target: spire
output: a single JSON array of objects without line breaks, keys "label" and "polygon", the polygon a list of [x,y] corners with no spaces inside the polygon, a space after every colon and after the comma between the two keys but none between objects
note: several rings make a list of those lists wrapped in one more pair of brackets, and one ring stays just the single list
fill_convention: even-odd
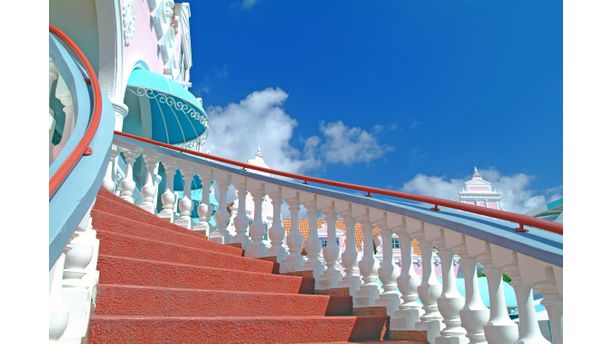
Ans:
[{"label": "spire", "polygon": [[258,147],[256,155],[258,157],[263,158],[263,154],[260,146],[258,144]]},{"label": "spire", "polygon": [[474,177],[479,177],[480,175],[478,170],[476,166],[474,166]]}]

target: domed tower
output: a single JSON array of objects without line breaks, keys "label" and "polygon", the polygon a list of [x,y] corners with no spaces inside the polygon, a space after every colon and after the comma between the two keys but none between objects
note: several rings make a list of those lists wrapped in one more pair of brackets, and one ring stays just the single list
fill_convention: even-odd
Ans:
[{"label": "domed tower", "polygon": [[494,209],[503,210],[501,204],[501,193],[496,190],[492,185],[492,183],[483,179],[475,166],[474,169],[474,173],[471,180],[467,181],[463,189],[459,194],[459,197],[461,202]]}]

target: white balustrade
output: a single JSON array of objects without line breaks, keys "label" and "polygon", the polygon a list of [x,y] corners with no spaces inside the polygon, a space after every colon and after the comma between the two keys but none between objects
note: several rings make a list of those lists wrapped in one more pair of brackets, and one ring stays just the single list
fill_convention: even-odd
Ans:
[{"label": "white balustrade", "polygon": [[287,244],[289,248],[289,254],[281,266],[281,272],[288,272],[301,271],[305,263],[305,260],[301,253],[304,240],[299,228],[299,215],[300,203],[298,193],[293,197],[289,197],[286,201],[289,207],[291,223],[290,233],[287,236]]},{"label": "white balustrade", "polygon": [[253,223],[250,227],[251,244],[247,247],[246,254],[247,256],[257,258],[265,256],[268,248],[264,243],[263,239],[265,228],[262,217],[262,204],[264,200],[265,191],[263,183],[258,183],[251,192],[254,203],[254,212]]},{"label": "white balustrade", "polygon": [[436,338],[436,343],[467,343],[466,330],[461,326],[460,311],[464,306],[465,302],[463,298],[459,293],[456,286],[456,278],[453,263],[453,259],[454,253],[452,249],[448,248],[440,248],[437,253],[441,260],[443,284],[442,292],[437,301],[439,310],[444,319],[444,328],[440,333],[440,337]]},{"label": "white balustrade", "polygon": [[400,272],[395,267],[393,260],[393,250],[392,243],[393,233],[386,222],[383,227],[381,227],[382,245],[382,252],[383,260],[381,265],[378,270],[379,277],[383,285],[382,286],[383,291],[375,302],[376,305],[386,307],[388,315],[393,316],[401,303],[400,295],[398,291],[397,279]]},{"label": "white balustrade", "polygon": [[301,270],[309,270],[313,271],[313,275],[317,281],[324,271],[325,267],[321,257],[322,244],[318,236],[317,223],[317,216],[316,197],[304,205],[308,212],[308,226],[309,230],[307,239],[305,245],[307,256],[307,260]]},{"label": "white balustrade", "polygon": [[273,209],[273,216],[272,225],[269,232],[271,246],[268,251],[267,256],[276,257],[276,262],[282,265],[288,254],[288,249],[284,242],[285,236],[285,231],[282,225],[281,215],[282,197],[281,199],[282,191],[282,186],[272,188],[268,194],[272,201]]},{"label": "white balustrade", "polygon": [[322,276],[321,274],[319,287],[321,289],[338,288],[338,284],[342,277],[342,275],[338,265],[338,260],[340,248],[336,239],[336,227],[337,221],[335,209],[335,204],[332,202],[331,206],[322,210],[326,217],[327,227],[327,244],[323,252],[326,268]]},{"label": "white balustrade", "polygon": [[158,161],[156,157],[151,154],[143,155],[144,165],[146,169],[146,173],[145,182],[141,189],[142,200],[140,206],[143,209],[155,215],[156,209],[156,201],[155,197],[156,191],[156,187],[154,183],[154,179],[155,171]]},{"label": "white balustrade", "polygon": [[341,281],[339,283],[339,287],[348,287],[350,295],[354,295],[356,291],[361,285],[361,280],[359,272],[359,268],[357,263],[359,256],[356,243],[355,226],[355,221],[352,215],[352,205],[349,203],[349,208],[345,211],[341,213],[343,219],[346,227],[345,245],[345,249],[341,256],[342,260],[342,264],[345,274]]},{"label": "white balustrade", "polygon": [[176,196],[174,192],[174,182],[176,171],[177,166],[175,161],[171,160],[164,160],[161,162],[164,168],[166,176],[166,188],[161,198],[162,204],[162,211],[158,215],[160,218],[165,219],[174,224],[175,218],[175,202]]},{"label": "white balustrade", "polygon": [[438,336],[442,327],[442,322],[443,318],[438,309],[437,301],[441,294],[441,286],[439,285],[434,266],[434,259],[433,244],[421,237],[419,242],[422,258],[422,278],[421,285],[417,288],[419,297],[423,305],[424,314],[421,317],[419,322],[416,327],[419,330],[426,330],[428,334],[428,340],[433,343]]},{"label": "white balustrade", "polygon": [[209,228],[210,204],[210,186],[209,182],[210,178],[210,170],[198,169],[198,176],[200,180],[201,184],[201,196],[200,203],[197,208],[198,219],[198,223],[193,226],[192,230],[200,233],[206,236],[210,235],[209,234]]},{"label": "white balustrade", "polygon": [[183,177],[183,196],[179,202],[179,211],[180,215],[178,219],[176,220],[176,224],[187,229],[191,229],[192,223],[191,215],[193,204],[191,200],[191,187],[193,176],[193,171],[190,166],[182,169]]},{"label": "white balustrade", "polygon": [[108,192],[114,193],[116,188],[115,173],[116,160],[118,156],[117,148],[114,144],[111,149],[109,157],[109,161],[103,181],[103,186]]},{"label": "white balustrade", "polygon": [[231,239],[231,235],[227,228],[229,224],[230,215],[227,210],[227,204],[226,204],[228,188],[231,182],[230,175],[221,171],[213,171],[215,181],[217,190],[219,194],[218,200],[219,204],[218,210],[216,214],[217,217],[216,222],[216,231],[210,234],[212,238],[219,238],[215,240],[220,240],[224,243],[229,243]]},{"label": "white balustrade", "polygon": [[370,218],[370,208],[366,209],[366,214],[358,219],[362,226],[361,226],[363,234],[363,241],[362,245],[363,249],[363,256],[359,263],[359,268],[363,283],[357,291],[354,297],[354,307],[364,307],[373,306],[380,293],[380,290],[376,282],[378,278],[377,273],[378,267],[378,263],[374,256],[372,235],[374,227]]},{"label": "white balustrade", "polygon": [[250,220],[247,215],[246,210],[247,196],[248,198],[247,187],[247,178],[236,176],[234,179],[234,186],[237,192],[238,202],[238,211],[236,216],[234,219],[234,226],[236,230],[236,235],[231,238],[231,242],[240,244],[243,249],[247,249],[251,244],[251,240],[249,237],[249,224]]},{"label": "white balustrade", "polygon": [[136,184],[133,178],[133,165],[139,153],[129,150],[124,150],[123,153],[125,158],[126,164],[126,173],[125,177],[121,180],[120,185],[120,197],[124,200],[130,203],[134,203],[133,193],[135,189]]}]

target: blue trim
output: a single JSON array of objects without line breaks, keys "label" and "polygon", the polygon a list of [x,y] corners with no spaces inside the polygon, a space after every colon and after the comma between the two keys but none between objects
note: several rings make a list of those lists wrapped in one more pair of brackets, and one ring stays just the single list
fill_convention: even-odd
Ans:
[{"label": "blue trim", "polygon": [[71,236],[93,202],[102,183],[109,158],[113,134],[115,117],[110,101],[103,94],[102,115],[97,132],[90,145],[93,150],[93,154],[81,158],[69,175],[49,202],[49,270],[53,266],[70,240]]},{"label": "blue trim", "polygon": [[88,87],[84,80],[84,75],[81,70],[75,62],[72,56],[56,38],[49,34],[49,54],[60,75],[64,80],[72,99],[74,106],[75,126],[65,145],[52,163],[49,168],[49,177],[53,176],[57,170],[78,144],[80,140],[84,135],[88,125],[91,111],[91,105]]},{"label": "blue trim", "polygon": [[378,199],[315,186],[270,177],[241,170],[185,153],[179,152],[155,145],[116,135],[114,140],[117,144],[126,143],[134,146],[143,147],[154,152],[203,165],[210,166],[224,171],[292,189],[303,191],[380,209],[443,227],[535,258],[557,266],[563,267],[563,240],[562,236],[535,228],[529,228],[529,232],[525,233],[515,232],[516,224],[510,222],[445,208],[439,211],[433,211],[428,208],[432,206],[418,203],[409,203],[391,202],[385,198]]}]

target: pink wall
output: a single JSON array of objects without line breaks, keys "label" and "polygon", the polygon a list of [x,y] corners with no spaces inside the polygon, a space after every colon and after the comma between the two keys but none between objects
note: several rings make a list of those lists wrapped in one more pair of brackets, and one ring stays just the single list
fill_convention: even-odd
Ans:
[{"label": "pink wall", "polygon": [[[163,60],[157,48],[157,37],[150,16],[150,12],[146,0],[133,0],[136,14],[136,28],[135,35],[129,45],[124,47],[124,66],[126,74],[129,75],[135,64],[139,61],[144,61],[148,66],[150,70],[162,74],[163,72]],[[128,0],[122,0],[122,7]]]}]

